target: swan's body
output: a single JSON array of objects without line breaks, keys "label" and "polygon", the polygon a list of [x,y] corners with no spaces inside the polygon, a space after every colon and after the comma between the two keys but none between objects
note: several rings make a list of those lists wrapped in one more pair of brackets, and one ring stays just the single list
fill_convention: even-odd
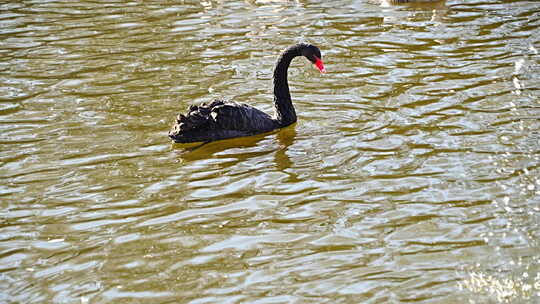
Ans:
[{"label": "swan's body", "polygon": [[321,72],[325,72],[319,49],[313,45],[305,44],[297,44],[285,50],[280,57],[275,67],[273,79],[274,85],[274,96],[275,114],[271,116],[257,109],[246,104],[217,100],[209,104],[204,103],[198,106],[190,106],[187,115],[180,114],[168,136],[178,143],[206,142],[237,137],[248,136],[271,131],[275,129],[284,127],[296,122],[297,116],[291,100],[287,78],[287,70],[294,57],[304,56],[317,66]]}]

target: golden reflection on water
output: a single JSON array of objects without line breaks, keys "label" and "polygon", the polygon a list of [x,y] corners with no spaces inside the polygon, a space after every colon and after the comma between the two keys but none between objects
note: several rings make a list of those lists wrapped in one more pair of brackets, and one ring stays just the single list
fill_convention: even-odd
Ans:
[{"label": "golden reflection on water", "polygon": [[[55,302],[103,303],[161,302],[184,303],[261,302],[376,303],[534,302],[538,300],[539,230],[539,92],[540,4],[533,1],[440,1],[430,4],[410,4],[381,7],[379,2],[342,0],[338,1],[228,1],[96,2],[20,1],[0,4],[0,175],[0,302],[42,303]],[[280,51],[298,41],[308,41],[320,46],[329,71],[323,78],[305,62],[294,61],[289,72],[292,96],[299,116],[298,123],[277,132],[195,146],[171,145],[166,133],[176,114],[193,104],[220,98],[233,99],[272,112],[272,67]]]},{"label": "golden reflection on water", "polygon": [[520,299],[524,301],[532,301],[540,295],[540,273],[536,273],[536,277],[530,278],[528,272],[525,272],[516,278],[498,278],[498,277],[475,272],[471,272],[468,279],[465,280],[459,285],[463,288],[477,294],[485,294],[496,299],[500,303],[511,303],[517,299]]}]

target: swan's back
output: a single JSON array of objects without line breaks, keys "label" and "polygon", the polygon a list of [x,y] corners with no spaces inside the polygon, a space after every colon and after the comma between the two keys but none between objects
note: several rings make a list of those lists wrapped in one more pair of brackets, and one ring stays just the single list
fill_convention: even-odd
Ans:
[{"label": "swan's back", "polygon": [[216,100],[209,104],[204,103],[198,106],[190,106],[187,115],[180,114],[177,118],[176,122],[169,134],[170,138],[179,143],[202,142],[206,142],[236,137],[247,136],[270,131],[278,127],[278,122],[267,114],[251,106],[234,102],[227,102],[220,100]]}]

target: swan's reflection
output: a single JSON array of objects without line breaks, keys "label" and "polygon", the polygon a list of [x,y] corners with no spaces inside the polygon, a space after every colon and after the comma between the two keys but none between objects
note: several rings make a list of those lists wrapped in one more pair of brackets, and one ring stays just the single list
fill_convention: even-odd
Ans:
[{"label": "swan's reflection", "polygon": [[213,157],[217,154],[233,149],[241,149],[245,150],[249,148],[257,147],[260,142],[267,137],[269,133],[261,134],[252,136],[228,139],[205,143],[181,144],[173,143],[172,146],[175,152],[179,157],[185,161],[191,161],[203,159],[208,159]]},{"label": "swan's reflection", "polygon": [[[279,171],[283,171],[291,167],[292,163],[287,154],[289,147],[294,143],[296,135],[296,124],[271,132],[247,137],[242,137],[205,143],[183,144],[172,143],[173,152],[179,156],[179,160],[186,163],[199,160],[221,158],[235,158],[239,161],[245,161],[251,158],[275,152],[274,160],[275,164]],[[273,141],[266,141],[273,138],[277,139],[278,145],[276,149]]]},{"label": "swan's reflection", "polygon": [[279,171],[283,172],[288,169],[292,167],[293,164],[289,157],[287,153],[290,146],[294,143],[296,136],[296,124],[287,127],[280,130],[276,135],[279,145],[278,149],[275,154],[274,159],[276,166]]}]

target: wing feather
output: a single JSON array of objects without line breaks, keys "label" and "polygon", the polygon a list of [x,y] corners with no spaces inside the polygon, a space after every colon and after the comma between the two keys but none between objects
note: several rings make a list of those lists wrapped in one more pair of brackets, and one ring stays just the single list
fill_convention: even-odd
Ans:
[{"label": "wing feather", "polygon": [[258,133],[276,128],[276,125],[269,115],[255,108],[245,104],[233,103],[226,103],[212,109],[212,116],[216,124],[220,129],[246,131],[253,131]]},{"label": "wing feather", "polygon": [[177,142],[185,142],[213,140],[235,137],[252,135],[260,133],[267,132],[279,127],[278,122],[269,115],[251,106],[234,102],[225,102],[220,100],[216,100],[209,104],[204,103],[198,106],[194,105],[190,106],[186,115],[182,114],[178,115],[176,123],[168,135]]}]

